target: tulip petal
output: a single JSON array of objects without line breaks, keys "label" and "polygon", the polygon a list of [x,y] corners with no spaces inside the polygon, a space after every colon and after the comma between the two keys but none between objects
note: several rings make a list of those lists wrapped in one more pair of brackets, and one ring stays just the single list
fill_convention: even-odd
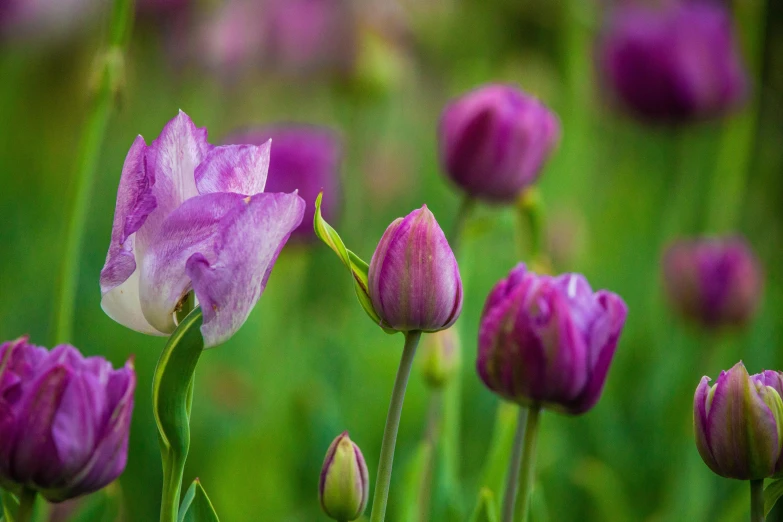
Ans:
[{"label": "tulip petal", "polygon": [[720,473],[720,469],[711,449],[709,445],[708,428],[708,411],[712,398],[711,388],[709,384],[710,379],[704,375],[697,388],[694,397],[694,431],[697,448],[703,460],[712,471],[716,473]]},{"label": "tulip petal", "polygon": [[305,204],[296,194],[258,194],[248,197],[232,193],[214,193],[194,197],[184,203],[168,217],[143,259],[141,269],[141,300],[144,316],[153,326],[166,333],[175,329],[173,313],[184,295],[193,288],[204,312],[203,332],[207,348],[225,340],[239,328],[260,296],[275,260],[294,227],[300,224]]},{"label": "tulip petal", "polygon": [[259,146],[247,145],[232,145],[215,147],[207,154],[204,160],[195,170],[195,182],[200,194],[223,192],[230,192],[245,195],[253,195],[263,192],[266,183],[270,157],[270,150],[271,140]]},{"label": "tulip petal", "polygon": [[192,121],[184,112],[180,111],[178,115],[166,124],[157,139],[152,142],[147,149],[146,160],[146,167],[152,183],[152,193],[156,202],[156,208],[148,215],[144,227],[138,231],[136,238],[137,259],[143,258],[144,253],[157,236],[166,218],[185,201],[199,194],[195,180],[195,171],[205,158],[212,147],[207,141],[207,128],[197,128]]},{"label": "tulip petal", "polygon": [[127,280],[104,295],[101,301],[101,308],[110,318],[126,327],[144,334],[164,336],[169,334],[159,331],[148,322],[143,313],[140,298],[140,272],[137,268],[131,274]]}]

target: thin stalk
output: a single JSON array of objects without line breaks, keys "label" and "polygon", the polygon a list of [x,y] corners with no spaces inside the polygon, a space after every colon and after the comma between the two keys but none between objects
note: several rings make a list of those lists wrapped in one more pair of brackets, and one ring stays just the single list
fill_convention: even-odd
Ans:
[{"label": "thin stalk", "polygon": [[512,453],[508,468],[506,488],[503,501],[502,522],[513,522],[519,479],[519,470],[521,469],[523,453],[523,443],[525,439],[525,434],[527,422],[527,409],[520,406],[517,421],[517,425],[514,438]]},{"label": "thin stalk", "polygon": [[35,490],[26,487],[23,488],[19,497],[19,508],[17,512],[16,522],[31,522],[37,493]]},{"label": "thin stalk", "polygon": [[765,522],[764,499],[764,494],[763,479],[750,480],[751,511],[750,522]]},{"label": "thin stalk", "polygon": [[65,245],[55,315],[55,342],[71,341],[83,237],[99,158],[109,120],[117,93],[122,80],[124,54],[133,21],[134,7],[134,0],[114,0],[107,45],[99,57],[99,67],[96,71],[97,87],[92,100],[83,134],[78,149],[75,183],[75,191],[70,210],[65,235]]},{"label": "thin stalk", "polygon": [[405,344],[393,389],[383,437],[372,507],[371,522],[383,522],[385,519],[396,441],[405,393],[415,354],[421,335],[421,331],[410,331],[405,334]]},{"label": "thin stalk", "polygon": [[428,409],[427,424],[424,438],[431,449],[426,461],[419,493],[418,506],[419,520],[425,522],[430,519],[430,506],[433,488],[432,485],[434,474],[436,455],[435,449],[437,445],[437,441],[439,434],[441,415],[442,398],[440,390],[434,390],[431,394],[429,407]]},{"label": "thin stalk", "polygon": [[447,239],[453,251],[456,253],[466,224],[468,219],[472,213],[475,206],[476,201],[468,195],[465,195],[460,204],[453,224]]},{"label": "thin stalk", "polygon": [[522,461],[519,476],[518,500],[517,505],[517,522],[527,522],[528,518],[530,501],[530,494],[533,482],[537,440],[539,427],[540,413],[540,406],[530,406],[528,414],[525,432]]}]

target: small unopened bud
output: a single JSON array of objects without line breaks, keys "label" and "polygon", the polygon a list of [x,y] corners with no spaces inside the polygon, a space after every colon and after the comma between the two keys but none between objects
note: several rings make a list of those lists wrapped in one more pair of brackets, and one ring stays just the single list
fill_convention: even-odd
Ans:
[{"label": "small unopened bud", "polygon": [[427,335],[423,344],[420,357],[423,376],[426,383],[431,389],[439,389],[445,386],[457,372],[460,366],[461,359],[460,352],[460,342],[458,334],[453,328],[444,330]]},{"label": "small unopened bud", "polygon": [[319,486],[319,498],[323,510],[330,518],[342,522],[352,521],[358,519],[364,511],[368,502],[369,483],[367,467],[363,456],[358,446],[351,441],[347,431],[337,437],[330,446],[327,452],[321,472]]}]

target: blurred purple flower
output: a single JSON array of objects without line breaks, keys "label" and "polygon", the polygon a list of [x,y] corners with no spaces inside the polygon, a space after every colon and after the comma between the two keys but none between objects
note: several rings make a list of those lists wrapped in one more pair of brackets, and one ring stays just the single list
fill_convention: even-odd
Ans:
[{"label": "blurred purple flower", "polygon": [[765,479],[781,470],[781,444],[783,440],[783,405],[781,399],[781,379],[783,375],[779,372],[767,371],[751,376],[740,361],[728,371],[722,371],[715,385],[710,388],[708,376],[703,377],[695,392],[694,401],[694,429],[697,448],[703,460],[713,472],[724,477],[745,480]]},{"label": "blurred purple flower", "polygon": [[207,347],[215,346],[231,337],[242,325],[262,293],[277,256],[291,233],[301,222],[305,204],[297,194],[263,193],[269,160],[269,143],[259,146],[245,145],[213,146],[208,143],[206,129],[196,127],[185,113],[181,112],[162,129],[159,137],[148,146],[141,136],[136,139],[126,158],[119,186],[111,241],[104,268],[101,272],[102,309],[114,320],[134,330],[155,335],[169,335],[176,327],[176,313],[184,297],[192,290],[203,309],[204,321],[201,329]]},{"label": "blurred purple flower", "polygon": [[319,498],[323,511],[331,518],[340,522],[357,520],[365,510],[369,496],[369,478],[365,460],[360,449],[349,437],[347,430],[337,437],[331,444],[325,457],[320,476],[319,485]]},{"label": "blurred purple flower", "polygon": [[719,116],[744,101],[748,80],[735,45],[730,16],[726,8],[718,3],[698,1],[694,2],[673,2],[662,9],[630,4],[615,8],[610,14],[600,49],[600,63],[608,85],[626,107],[641,118],[653,121],[680,122]]},{"label": "blurred purple flower", "polygon": [[374,252],[369,266],[368,279],[368,288],[373,307],[381,319],[381,326],[404,332],[415,330],[430,332],[447,328],[455,322],[461,313],[463,297],[463,290],[457,262],[445,236],[432,213],[425,205],[421,209],[415,210],[404,218],[398,218],[387,228]]},{"label": "blurred purple flower", "polygon": [[493,288],[487,299],[480,323],[477,368],[480,378],[493,391],[505,398],[523,405],[541,405],[570,414],[582,414],[592,408],[599,399],[627,314],[627,307],[619,295],[603,290],[594,293],[585,278],[578,274],[565,274],[555,277],[535,274],[527,270],[524,264],[520,264]]},{"label": "blurred purple flower", "polygon": [[326,71],[341,73],[350,71],[353,66],[357,51],[357,30],[350,0],[266,0],[263,6],[263,15],[265,35],[265,48],[267,61],[277,70],[295,75],[316,73]]},{"label": "blurred purple flower", "polygon": [[260,60],[263,53],[264,41],[264,31],[261,26],[264,20],[264,15],[258,3],[242,0],[229,0],[223,4],[205,20],[200,30],[199,55],[198,59],[206,66],[230,77],[234,76]]},{"label": "blurred purple flower", "polygon": [[35,489],[49,501],[58,502],[99,490],[117,478],[123,471],[127,462],[128,441],[136,378],[132,362],[128,361],[123,369],[113,370],[109,362],[100,357],[84,357],[71,345],[59,345],[50,351],[28,343],[26,336],[0,345],[0,482],[4,488],[23,486]]},{"label": "blurred purple flower", "polygon": [[300,225],[294,232],[292,239],[307,241],[316,239],[313,227],[316,198],[320,192],[324,193],[321,209],[325,219],[331,221],[338,215],[341,196],[339,170],[342,154],[342,146],[338,135],[328,128],[299,124],[291,124],[255,129],[251,129],[233,134],[224,141],[228,144],[241,143],[261,145],[272,139],[272,145],[266,190],[272,192],[290,192],[296,190],[306,203],[304,216]]},{"label": "blurred purple flower", "polygon": [[179,13],[190,8],[193,0],[137,0],[136,7],[138,12],[152,14],[162,14],[171,15]]},{"label": "blurred purple flower", "polygon": [[495,202],[511,202],[526,188],[534,183],[540,174],[541,169],[559,138],[560,128],[556,115],[535,98],[512,86],[491,84],[477,89],[451,102],[444,110],[440,122],[439,135],[441,164],[452,181],[473,197]]},{"label": "blurred purple flower", "polygon": [[682,315],[709,328],[731,325],[741,326],[747,323],[757,308],[762,290],[762,279],[758,262],[746,242],[739,237],[679,240],[666,249],[663,259],[663,278],[665,288],[671,303]]},{"label": "blurred purple flower", "polygon": [[1,0],[0,5],[0,40],[7,39],[36,40],[53,40],[67,35],[82,26],[99,11],[101,4],[98,0]]}]

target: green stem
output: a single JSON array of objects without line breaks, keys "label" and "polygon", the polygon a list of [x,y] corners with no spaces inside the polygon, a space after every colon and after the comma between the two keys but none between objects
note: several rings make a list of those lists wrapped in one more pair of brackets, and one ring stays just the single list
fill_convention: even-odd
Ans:
[{"label": "green stem", "polygon": [[418,501],[418,508],[419,520],[423,522],[430,519],[430,506],[432,494],[436,452],[433,450],[436,448],[441,417],[441,400],[442,398],[440,390],[434,390],[431,394],[428,415],[427,425],[424,438],[426,442],[432,450],[427,457],[424,467]]},{"label": "green stem", "polygon": [[764,522],[765,518],[764,501],[764,494],[763,479],[750,480],[751,514],[750,518],[751,522]]},{"label": "green stem", "polygon": [[517,208],[522,228],[528,230],[530,241],[530,254],[528,257],[531,263],[541,264],[545,264],[544,254],[545,226],[545,214],[542,199],[537,188],[531,187],[520,196],[517,203]]},{"label": "green stem", "polygon": [[402,356],[393,389],[383,437],[372,507],[371,522],[381,522],[385,521],[385,515],[391,478],[395,447],[405,392],[417,346],[421,335],[421,331],[410,331],[405,334],[405,343]]},{"label": "green stem", "polygon": [[476,201],[468,195],[465,195],[460,203],[455,220],[448,236],[448,241],[453,251],[456,252],[459,246],[460,240],[463,234],[465,225],[475,206]]},{"label": "green stem", "polygon": [[19,497],[19,508],[17,512],[16,522],[31,522],[36,498],[37,494],[35,490],[25,487],[24,486]]},{"label": "green stem", "polygon": [[524,443],[519,483],[517,510],[517,520],[520,522],[527,522],[528,518],[530,501],[530,495],[533,482],[536,447],[540,416],[540,406],[530,406],[528,414],[525,432]]},{"label": "green stem", "polygon": [[88,112],[87,122],[78,149],[75,183],[75,191],[70,210],[65,235],[65,245],[55,315],[55,343],[64,342],[72,340],[72,332],[81,255],[81,250],[98,161],[112,109],[123,75],[124,50],[128,41],[133,20],[134,4],[133,0],[114,0],[107,48],[101,52],[97,78],[99,82]]},{"label": "green stem", "polygon": [[519,479],[519,471],[521,468],[523,453],[523,443],[525,439],[525,435],[527,420],[527,409],[520,406],[519,410],[511,457],[508,470],[506,488],[503,501],[502,522],[513,522]]}]

